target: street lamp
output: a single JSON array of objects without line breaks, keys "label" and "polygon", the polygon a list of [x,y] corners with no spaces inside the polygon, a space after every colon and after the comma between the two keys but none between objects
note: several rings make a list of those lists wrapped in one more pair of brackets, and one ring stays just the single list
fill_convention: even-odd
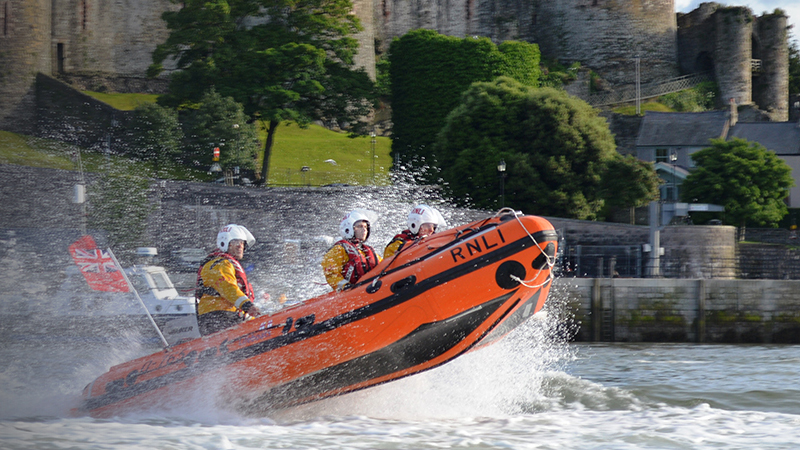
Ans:
[{"label": "street lamp", "polygon": [[497,164],[497,169],[500,174],[501,182],[501,207],[504,207],[504,180],[506,176],[506,164],[504,160],[502,160]]},{"label": "street lamp", "polygon": [[370,134],[371,139],[372,159],[372,177],[373,185],[375,182],[375,154],[376,134],[375,132],[373,128],[373,130]]},{"label": "street lamp", "polygon": [[677,192],[676,167],[675,169],[676,162],[678,158],[676,150],[670,150],[669,157],[672,169],[672,188],[673,186],[672,196],[671,200],[677,201],[678,197]]}]

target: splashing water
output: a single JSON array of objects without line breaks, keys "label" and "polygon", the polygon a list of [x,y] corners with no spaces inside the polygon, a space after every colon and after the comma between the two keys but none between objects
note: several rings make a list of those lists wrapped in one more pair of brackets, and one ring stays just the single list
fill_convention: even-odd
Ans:
[{"label": "splashing water", "polygon": [[[499,343],[466,355],[438,369],[374,388],[278,413],[284,419],[333,415],[361,414],[373,417],[415,418],[422,417],[468,417],[478,415],[509,415],[542,409],[548,401],[542,393],[559,366],[571,358],[565,339],[557,331],[563,318],[556,303],[551,301],[537,318],[520,327]],[[338,224],[344,214],[355,207],[376,211],[379,217],[372,228],[369,243],[380,253],[393,236],[406,227],[406,216],[415,204],[426,203],[440,210],[450,226],[455,226],[486,216],[488,212],[452,207],[437,188],[417,185],[410,174],[402,171],[397,174],[392,188],[333,188],[325,201],[320,203],[318,193],[305,198],[308,190],[300,189],[290,195],[297,206],[263,212],[274,217],[275,226],[257,236],[272,259],[256,266],[249,275],[255,288],[271,294],[271,302],[265,310],[282,308],[277,299],[283,294],[291,301],[302,301],[329,291],[320,267],[321,256],[338,236]],[[41,348],[34,342],[25,342],[3,349],[3,359],[9,362],[0,372],[0,382],[5,382],[0,398],[0,417],[51,416],[64,417],[85,384],[111,366],[157,350],[152,344],[142,343],[132,337],[111,343],[67,341]],[[231,414],[204,394],[185,405],[165,408],[161,413],[203,421],[218,420]]]}]

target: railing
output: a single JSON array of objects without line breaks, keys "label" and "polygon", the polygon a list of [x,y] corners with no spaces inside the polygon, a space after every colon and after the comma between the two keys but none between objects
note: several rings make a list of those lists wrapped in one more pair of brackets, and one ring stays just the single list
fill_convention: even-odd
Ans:
[{"label": "railing", "polygon": [[[742,253],[738,250],[736,257],[724,258],[717,257],[707,260],[667,254],[659,258],[659,278],[696,279],[715,279],[715,278],[800,280],[800,251],[776,248],[768,251]],[[575,245],[563,244],[565,250],[559,254],[558,275],[581,278],[648,278],[649,254],[642,252],[640,245]]]},{"label": "railing", "polygon": [[[674,78],[661,82],[640,85],[640,92],[639,99],[644,99],[656,97],[670,93],[682,91],[696,86],[701,83],[714,80],[712,72],[702,72]],[[635,101],[637,97],[635,85],[626,85],[613,91],[594,94],[590,94],[588,99],[584,99],[592,106],[603,106],[628,102]]]},{"label": "railing", "polygon": [[288,169],[271,171],[269,179],[269,185],[277,187],[287,187],[345,185],[356,186],[371,186],[375,185],[384,186],[390,183],[389,174],[382,172],[374,175],[361,173],[353,173],[313,170],[305,166],[299,170]]}]

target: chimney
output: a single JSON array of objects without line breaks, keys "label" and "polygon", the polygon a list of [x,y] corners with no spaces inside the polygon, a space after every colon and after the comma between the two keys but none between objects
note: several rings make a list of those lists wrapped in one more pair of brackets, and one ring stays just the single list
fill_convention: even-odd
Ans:
[{"label": "chimney", "polygon": [[738,112],[736,103],[734,98],[730,98],[730,127],[731,127],[735,126],[738,120]]}]

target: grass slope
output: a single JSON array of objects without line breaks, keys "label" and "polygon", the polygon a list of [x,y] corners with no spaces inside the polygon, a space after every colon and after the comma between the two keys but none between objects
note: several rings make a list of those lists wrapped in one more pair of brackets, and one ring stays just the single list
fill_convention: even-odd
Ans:
[{"label": "grass slope", "polygon": [[[391,140],[386,137],[375,137],[374,156],[371,137],[350,138],[346,133],[332,131],[317,125],[311,125],[304,129],[288,121],[278,129],[271,158],[269,184],[277,186],[317,186],[336,183],[362,185],[389,184],[389,170],[393,161],[389,155]],[[108,157],[56,141],[41,139],[4,132],[0,132],[0,164],[13,164],[69,170],[78,170],[76,154],[80,150],[84,171],[107,171],[110,164],[121,168],[130,167],[130,173],[155,176],[155,168],[148,164],[129,160],[119,157]],[[158,96],[145,94],[110,94],[85,91],[90,95],[119,110],[133,110],[136,106],[148,102],[155,102]],[[181,167],[161,168],[158,177],[185,180],[196,180],[209,181],[219,177]],[[259,125],[259,137],[263,143],[266,139],[266,130]],[[261,169],[260,155],[256,168]]]}]

